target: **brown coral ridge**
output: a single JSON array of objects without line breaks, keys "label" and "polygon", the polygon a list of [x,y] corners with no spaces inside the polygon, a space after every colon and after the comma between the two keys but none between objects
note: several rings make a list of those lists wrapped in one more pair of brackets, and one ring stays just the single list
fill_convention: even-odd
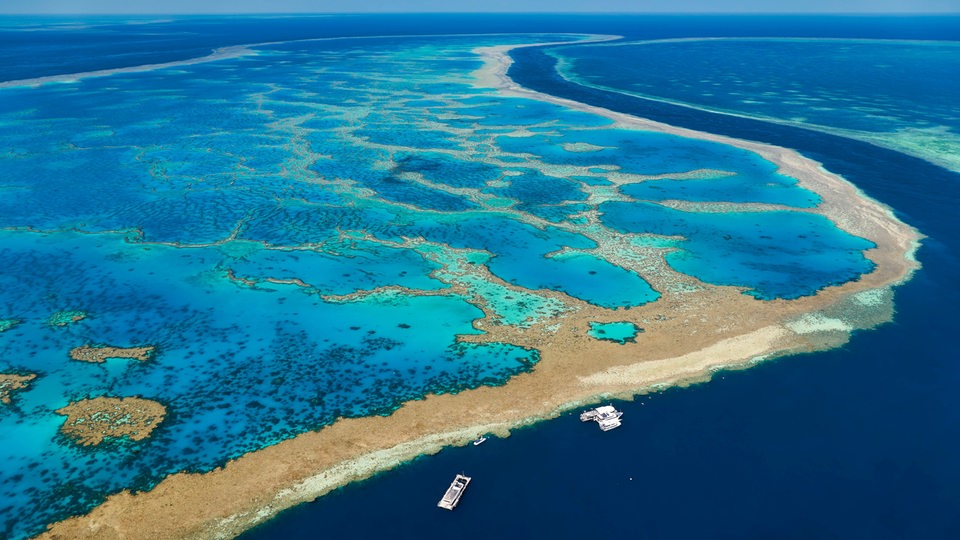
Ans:
[{"label": "brown coral ridge", "polygon": [[135,359],[141,361],[149,360],[154,354],[155,347],[151,346],[122,348],[123,347],[103,346],[85,345],[71,349],[70,354],[70,359],[81,361],[96,363],[100,363],[104,362],[109,358],[122,358]]},{"label": "brown coral ridge", "polygon": [[0,404],[6,405],[11,403],[12,399],[12,394],[17,391],[27,388],[32,380],[36,378],[37,374],[26,374],[0,373]]},{"label": "brown coral ridge", "polygon": [[67,420],[59,431],[83,446],[102,444],[105,440],[125,437],[137,441],[146,439],[165,417],[167,409],[161,404],[151,400],[134,397],[119,398],[111,397],[99,397],[75,402],[56,411],[58,414],[67,415]]}]

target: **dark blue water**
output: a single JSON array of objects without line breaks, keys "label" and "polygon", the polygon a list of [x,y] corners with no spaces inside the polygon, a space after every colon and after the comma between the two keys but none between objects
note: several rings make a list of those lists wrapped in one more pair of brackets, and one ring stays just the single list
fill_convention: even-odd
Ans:
[{"label": "dark blue water", "polygon": [[[449,449],[290,511],[244,538],[322,538],[332,534],[371,539],[388,531],[391,538],[445,538],[454,530],[457,538],[482,539],[496,534],[512,538],[579,538],[602,537],[651,538],[956,538],[960,533],[960,472],[956,457],[960,444],[960,411],[953,398],[960,373],[948,348],[933,346],[954,326],[948,311],[958,299],[955,291],[942,301],[929,300],[943,292],[943,285],[925,272],[899,290],[899,323],[859,335],[844,349],[781,360],[746,371],[725,374],[710,383],[616,404],[625,411],[623,427],[605,434],[569,415],[476,447]],[[458,509],[451,514],[434,507],[453,475],[462,471],[474,478]]]},{"label": "dark blue water", "polygon": [[[498,33],[569,32],[618,34],[633,39],[719,36],[838,37],[917,39],[955,39],[960,17],[943,15],[906,17],[886,16],[855,17],[797,16],[741,16],[611,15],[475,14],[470,16],[447,14],[386,15],[288,16],[266,19],[254,16],[190,16],[129,18],[125,17],[28,17],[0,16],[0,80],[11,80],[187,59],[208,54],[213,48],[242,44],[321,37]],[[37,31],[42,32],[42,47],[37,46]]]},{"label": "dark blue water", "polygon": [[[954,128],[960,123],[952,104],[960,82],[957,43],[950,42],[826,40],[746,40],[668,41],[667,42],[615,45],[605,44],[571,47],[569,57],[561,50],[557,52],[575,62],[569,72],[577,82],[592,81],[605,88],[620,88],[650,96],[666,93],[684,102],[754,116],[788,119],[805,116],[805,122],[854,129],[894,131],[899,118],[909,119],[922,126],[933,126],[947,121]],[[794,60],[790,62],[770,62],[777,56]],[[845,99],[848,90],[856,96],[855,102]]]},{"label": "dark blue water", "polygon": [[[416,538],[556,537],[719,538],[960,538],[960,409],[955,390],[960,382],[960,368],[952,339],[960,297],[960,233],[954,212],[960,202],[960,175],[915,158],[855,141],[756,121],[715,115],[579,87],[554,77],[551,59],[536,49],[516,50],[513,78],[538,90],[695,129],[770,142],[802,151],[850,180],[928,235],[918,255],[924,268],[896,292],[896,322],[856,334],[848,345],[832,351],[782,359],[746,371],[723,374],[708,384],[665,392],[618,405],[625,410],[624,427],[606,434],[569,416],[519,431],[507,440],[492,440],[483,446],[449,449],[287,512],[244,538],[317,538],[329,536]],[[836,18],[769,19],[765,35],[799,35],[944,38],[959,39],[956,19]],[[757,18],[672,18],[652,32],[670,36],[749,34],[761,30]],[[434,506],[457,471],[475,478],[457,510],[449,514]],[[608,33],[629,22],[622,19],[608,26]],[[589,18],[582,26],[599,31]]]}]

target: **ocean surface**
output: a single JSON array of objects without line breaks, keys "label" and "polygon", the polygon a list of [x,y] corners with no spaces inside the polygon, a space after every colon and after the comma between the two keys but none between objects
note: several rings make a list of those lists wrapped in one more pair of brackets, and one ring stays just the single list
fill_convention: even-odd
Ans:
[{"label": "ocean surface", "polygon": [[[882,39],[712,38],[708,39],[633,41],[552,50],[560,62],[562,75],[584,85],[697,108],[792,125],[863,140],[929,160],[960,173],[960,117],[954,104],[960,84],[960,43],[948,41],[900,40]],[[786,62],[771,62],[771,58],[792,59]]]},{"label": "ocean surface", "polygon": [[[672,538],[737,537],[952,538],[960,534],[960,410],[953,391],[960,376],[950,336],[958,303],[960,177],[927,154],[868,143],[865,135],[915,129],[952,134],[960,92],[946,80],[916,82],[957,60],[945,53],[960,37],[960,18],[439,16],[102,19],[0,19],[0,64],[4,81],[66,75],[70,82],[0,88],[0,283],[0,372],[39,374],[0,414],[6,444],[0,450],[0,536],[27,538],[51,522],[86,510],[122,488],[145,489],[174,471],[208,471],[230,459],[346,416],[380,415],[424,394],[500,384],[536,365],[538,353],[505,343],[461,344],[455,335],[478,333],[471,323],[487,308],[504,324],[521,325],[568,308],[537,290],[550,289],[611,309],[655,301],[658,295],[641,276],[604,258],[596,246],[621,233],[674,251],[672,267],[711,283],[737,285],[761,300],[802,296],[869,271],[868,244],[803,211],[819,201],[758,156],[723,145],[610,127],[607,120],[536,101],[507,99],[471,83],[479,46],[575,39],[569,33],[619,34],[635,41],[681,37],[835,38],[829,42],[732,40],[697,49],[699,41],[657,45],[666,57],[640,71],[615,69],[627,57],[649,62],[646,45],[517,49],[511,77],[536,90],[677,125],[795,148],[847,178],[927,236],[918,255],[924,268],[896,292],[896,321],[857,335],[839,350],[782,359],[741,372],[719,373],[712,382],[617,404],[626,411],[623,428],[603,434],[568,415],[477,446],[442,451],[289,511],[245,537],[382,536],[387,523],[392,537],[490,536],[579,538],[591,534]],[[64,419],[53,411],[73,401],[102,395],[147,397],[165,404],[169,414],[151,438],[83,448],[57,432]],[[116,358],[99,365],[68,360],[69,349],[87,343],[158,346],[156,357],[142,364]],[[78,73],[200,58],[215,48],[254,43],[251,54],[151,71],[85,79]],[[669,210],[654,203],[664,200],[780,204],[788,210],[710,215]],[[906,80],[935,92],[922,108],[900,86],[882,93],[881,65],[897,65],[890,46],[908,56]],[[457,471],[475,478],[456,513],[440,512],[434,504]],[[635,182],[648,174],[683,175],[700,168],[725,172],[715,178]],[[709,77],[720,103],[694,100],[697,82]],[[874,79],[867,89],[836,75],[853,66]],[[780,69],[811,50],[822,69]],[[69,326],[50,324],[64,311],[86,316]],[[799,82],[797,104],[782,103],[790,82]],[[698,59],[680,72],[669,55]],[[301,41],[297,39],[387,35],[399,37]],[[610,327],[615,340],[632,339],[623,328]],[[839,59],[830,49],[846,46],[856,51]],[[812,104],[829,97],[831,112]],[[689,75],[689,84],[664,84]]]}]

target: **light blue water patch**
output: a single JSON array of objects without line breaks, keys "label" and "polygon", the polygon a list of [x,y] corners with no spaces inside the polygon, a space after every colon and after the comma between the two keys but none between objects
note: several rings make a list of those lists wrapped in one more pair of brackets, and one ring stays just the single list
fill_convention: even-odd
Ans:
[{"label": "light blue water patch", "polygon": [[509,214],[486,213],[468,213],[460,216],[448,215],[426,215],[386,230],[385,234],[397,237],[412,237],[421,236],[430,241],[448,245],[452,247],[487,251],[496,255],[522,257],[527,256],[537,259],[548,253],[554,252],[566,247],[577,249],[591,249],[596,247],[596,243],[585,236],[553,227],[541,229],[519,221]]},{"label": "light blue water patch", "polygon": [[[497,138],[498,145],[506,152],[534,154],[548,163],[586,167],[592,172],[603,173],[608,171],[598,166],[613,166],[622,172],[644,175],[685,173],[701,169],[736,172],[737,183],[720,186],[735,191],[743,185],[755,193],[754,198],[763,197],[779,202],[785,201],[798,206],[808,206],[819,200],[815,194],[796,186],[796,180],[777,173],[776,165],[747,150],[708,141],[687,138],[661,133],[626,130],[600,130],[574,131],[554,134],[520,137],[502,136]],[[676,192],[684,184],[661,182],[656,186],[664,192],[666,198],[686,199],[688,193]],[[576,152],[565,149],[564,144],[586,143],[601,148],[590,152]],[[698,189],[687,188],[694,199],[715,196],[705,186]]]},{"label": "light blue water patch", "polygon": [[18,319],[0,319],[0,332],[3,332],[9,330],[22,322]]},{"label": "light blue water patch", "polygon": [[[319,250],[268,250],[260,249],[227,263],[238,277],[258,281],[268,278],[284,280],[298,279],[316,289],[320,294],[333,295],[345,295],[361,290],[370,290],[384,286],[395,286],[426,290],[436,290],[447,286],[428,275],[440,266],[408,250],[387,247],[369,242],[355,241],[348,244],[334,245],[326,252]],[[258,287],[276,287],[268,283],[259,283]]]},{"label": "light blue water patch", "polygon": [[777,204],[801,208],[813,208],[822,201],[816,193],[797,186],[796,180],[780,175],[771,175],[763,180],[738,174],[731,176],[722,176],[706,179],[676,179],[650,180],[621,187],[621,192],[636,199],[653,201],[677,199],[696,202],[724,202]]},{"label": "light blue water patch", "polygon": [[590,322],[590,329],[587,335],[599,340],[613,341],[622,345],[628,343],[633,343],[638,333],[643,332],[643,329],[630,322],[612,322],[606,323],[594,322]]},{"label": "light blue water patch", "polygon": [[493,283],[481,280],[476,280],[466,277],[459,280],[470,284],[471,288],[482,298],[488,309],[492,311],[496,319],[500,324],[517,326],[522,328],[529,327],[531,323],[538,322],[566,311],[565,305],[556,299],[509,288],[498,283]]},{"label": "light blue water patch", "polygon": [[491,258],[489,254],[479,251],[463,253],[451,252],[439,245],[420,245],[417,250],[439,263],[443,267],[432,274],[438,279],[467,286],[484,307],[484,311],[500,324],[527,328],[535,323],[570,310],[564,303],[557,299],[532,292],[507,286],[497,281],[487,279],[472,271],[472,267],[487,264]]},{"label": "light blue water patch", "polygon": [[386,232],[398,236],[421,236],[431,241],[456,247],[488,251],[495,255],[487,265],[491,272],[508,283],[530,289],[548,289],[562,291],[597,305],[612,307],[639,305],[656,299],[657,295],[644,280],[634,273],[588,254],[574,254],[548,258],[545,256],[565,248],[590,249],[596,247],[595,242],[583,236],[551,227],[542,230],[503,217],[485,216],[438,220],[426,219],[402,228]]},{"label": "light blue water patch", "polygon": [[646,281],[637,274],[589,254],[568,252],[550,257],[542,266],[535,279],[538,286],[528,288],[543,288],[560,291],[593,304],[610,309],[637,306],[654,301],[661,296]]},{"label": "light blue water patch", "polygon": [[602,222],[620,231],[685,237],[676,250],[666,255],[667,262],[679,272],[694,276],[708,283],[746,287],[748,294],[764,300],[779,298],[789,299],[813,294],[825,286],[845,283],[871,271],[875,265],[863,255],[863,251],[875,247],[873,243],[840,230],[835,224],[820,215],[788,211],[714,214],[684,212],[650,203],[633,203],[612,202],[601,205]]},{"label": "light blue water patch", "polygon": [[340,115],[334,114],[328,111],[321,111],[315,111],[310,118],[303,121],[300,126],[309,132],[318,131],[331,131],[344,127],[344,120]]},{"label": "light blue water patch", "polygon": [[87,316],[83,311],[77,310],[66,310],[62,311],[58,311],[50,315],[46,323],[51,326],[67,326],[78,322]]},{"label": "light blue water patch", "polygon": [[419,99],[415,100],[410,100],[404,103],[406,106],[415,107],[442,107],[446,105],[444,102],[435,100],[423,99]]},{"label": "light blue water patch", "polygon": [[507,100],[495,100],[487,104],[461,109],[466,114],[478,117],[475,124],[482,126],[506,125],[511,126],[526,126],[538,124],[551,120],[559,125],[592,126],[602,126],[611,124],[611,121],[603,117],[583,113],[550,103],[528,100]]}]

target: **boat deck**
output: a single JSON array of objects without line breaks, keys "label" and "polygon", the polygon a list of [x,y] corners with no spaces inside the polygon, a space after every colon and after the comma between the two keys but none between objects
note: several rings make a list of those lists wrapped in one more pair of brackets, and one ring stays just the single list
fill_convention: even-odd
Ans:
[{"label": "boat deck", "polygon": [[442,499],[439,501],[437,506],[449,510],[453,510],[457,505],[464,491],[471,480],[471,478],[461,474],[458,474],[447,490]]},{"label": "boat deck", "polygon": [[593,421],[597,422],[601,430],[608,431],[621,425],[620,417],[624,414],[616,409],[611,405],[606,406],[601,406],[581,413],[580,420],[584,422]]}]

